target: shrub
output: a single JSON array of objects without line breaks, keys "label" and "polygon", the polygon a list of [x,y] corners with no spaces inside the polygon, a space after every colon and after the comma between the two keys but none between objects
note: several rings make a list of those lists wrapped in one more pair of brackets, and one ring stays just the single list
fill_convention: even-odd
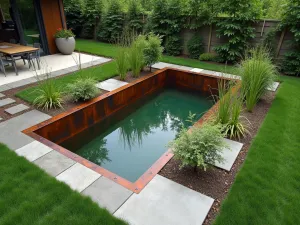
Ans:
[{"label": "shrub", "polygon": [[203,41],[202,37],[198,35],[194,35],[188,42],[187,45],[189,56],[189,57],[194,59],[198,59],[200,54],[202,54],[204,51]]},{"label": "shrub", "polygon": [[199,58],[200,61],[216,61],[217,59],[217,55],[214,53],[204,53],[200,55]]},{"label": "shrub", "polygon": [[67,88],[67,92],[71,97],[72,101],[76,102],[81,101],[86,101],[96,97],[99,92],[99,89],[95,86],[96,82],[94,79],[87,77],[82,77],[80,78],[79,78],[73,83],[67,85],[66,90]]},{"label": "shrub", "polygon": [[179,36],[177,36],[173,35],[175,36],[170,36],[166,39],[165,50],[165,51],[167,55],[176,56],[180,55],[182,51],[183,47],[182,45],[182,41]]},{"label": "shrub", "polygon": [[59,28],[54,35],[55,38],[68,38],[73,37],[75,36],[71,30]]},{"label": "shrub", "polygon": [[295,45],[295,50],[287,52],[284,57],[284,59],[281,65],[281,69],[285,74],[293,76],[300,76],[300,47],[297,49]]},{"label": "shrub", "polygon": [[174,157],[181,161],[181,167],[189,166],[193,166],[195,170],[199,167],[205,170],[208,166],[208,164],[213,164],[217,161],[218,162],[222,162],[223,160],[221,153],[223,148],[227,147],[223,140],[224,136],[222,132],[223,127],[219,124],[214,125],[210,122],[206,122],[200,127],[195,127],[190,131],[183,129],[180,133],[177,139],[170,143],[170,147],[173,149]]},{"label": "shrub", "polygon": [[141,6],[140,6],[138,1],[134,0],[130,0],[129,2],[128,9],[127,17],[128,21],[128,25],[130,29],[135,31],[137,32],[141,32],[143,29],[143,23],[141,18],[142,18]]},{"label": "shrub", "polygon": [[77,37],[79,37],[81,33],[83,26],[84,23],[83,6],[82,2],[79,0],[65,0],[64,3],[64,10],[66,18],[67,26],[68,28],[72,30]]},{"label": "shrub", "polygon": [[242,93],[245,97],[246,103],[246,107],[248,111],[252,111],[258,101],[265,93],[268,87],[272,85],[275,79],[277,72],[275,65],[273,65],[271,60],[269,54],[266,49],[262,47],[257,48],[252,50],[251,55],[246,57],[246,59],[241,62],[240,73],[242,77]]},{"label": "shrub", "polygon": [[120,80],[125,80],[127,74],[128,68],[128,59],[127,50],[123,49],[120,49],[117,55],[116,60],[116,64],[118,73],[120,77]]},{"label": "shrub", "polygon": [[39,84],[36,90],[39,94],[39,96],[34,99],[33,104],[38,108],[40,108],[44,110],[48,110],[54,108],[62,108],[63,99],[62,99],[60,90],[58,88],[55,84],[55,80],[51,79],[49,73],[46,73],[46,78],[43,80],[39,80]]},{"label": "shrub", "polygon": [[163,48],[161,45],[162,41],[161,37],[152,33],[150,33],[147,37],[147,43],[143,52],[144,52],[144,63],[150,67],[150,72],[151,70],[151,66],[155,63],[159,61],[162,55],[163,49]]},{"label": "shrub", "polygon": [[143,57],[143,53],[142,49],[141,49],[137,46],[136,45],[132,45],[129,51],[129,55],[128,59],[130,67],[131,68],[133,77],[138,77],[142,69],[144,64]]}]

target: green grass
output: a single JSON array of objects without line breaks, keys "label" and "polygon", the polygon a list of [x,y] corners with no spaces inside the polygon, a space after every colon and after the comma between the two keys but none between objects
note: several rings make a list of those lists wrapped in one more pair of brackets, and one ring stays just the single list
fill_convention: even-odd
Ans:
[{"label": "green grass", "polygon": [[[82,74],[84,74],[94,78],[94,79],[98,81],[102,81],[115,76],[117,73],[115,60],[111,62],[107,63],[99,66],[85,69],[82,70]],[[55,85],[57,85],[59,89],[63,91],[67,84],[70,83],[74,82],[80,75],[81,77],[81,72],[74,72],[72,74],[60,77],[56,79],[55,80]],[[38,90],[36,86],[21,91],[17,93],[16,92],[16,96],[30,103],[32,103],[39,94],[36,90]]]},{"label": "green grass", "polygon": [[[76,50],[82,52],[113,58],[117,58],[118,49],[122,47],[116,45],[105,43],[93,41],[94,40],[77,39],[76,42]],[[225,66],[225,65],[202,62],[198,60],[186,58],[179,57],[167,56],[164,55],[161,60],[163,62],[175,64],[192,67],[195,68],[201,68],[203,69],[216,71],[225,72],[233,74],[236,74],[236,68],[233,66]]]},{"label": "green grass", "polygon": [[124,225],[126,223],[112,216],[107,210],[99,208],[98,205],[88,198],[83,196],[77,192],[71,190],[66,184],[62,183],[51,177],[39,168],[25,159],[16,155],[15,153],[2,144],[0,144],[0,225],[18,224],[27,225],[51,225],[55,224],[64,225],[78,225],[87,224],[93,225],[97,224],[102,225]]},{"label": "green grass", "polygon": [[263,124],[253,142],[245,162],[240,172],[239,172],[227,198],[222,205],[220,213],[215,222],[215,225],[248,224],[264,225],[269,224],[275,225],[290,224],[300,224],[299,210],[300,206],[300,132],[300,103],[299,99],[300,93],[300,79],[289,77],[282,77],[283,82],[269,111]]}]

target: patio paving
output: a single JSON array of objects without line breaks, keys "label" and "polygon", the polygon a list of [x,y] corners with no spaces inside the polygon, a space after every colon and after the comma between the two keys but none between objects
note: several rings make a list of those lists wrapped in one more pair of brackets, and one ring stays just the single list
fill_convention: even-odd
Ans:
[{"label": "patio paving", "polygon": [[267,90],[275,92],[277,89],[279,85],[279,82],[274,82],[271,87],[267,88]]},{"label": "patio paving", "polygon": [[113,213],[131,196],[133,192],[114,182],[105,177],[102,176],[93,183],[82,192],[85,195],[90,196],[93,201],[97,203],[101,207],[103,207],[107,209],[112,213]]},{"label": "patio paving", "polygon": [[[46,74],[47,70],[53,73],[57,71],[63,72],[60,75],[74,71],[78,70],[77,61],[78,63],[79,53],[74,52],[72,55],[67,55],[57,54],[45,56],[41,57],[41,64],[42,69],[40,70],[34,71],[28,68],[28,62],[25,66],[21,60],[16,61],[19,73],[18,77],[14,71],[13,67],[6,67],[7,76],[0,76],[0,87],[1,85],[0,91],[4,91],[6,88],[10,88],[22,86],[26,84],[36,82],[35,76],[40,75]],[[82,68],[90,67],[91,66],[101,64],[110,61],[111,59],[81,53],[81,60]],[[27,79],[31,77],[33,79]]]},{"label": "patio paving", "polygon": [[204,69],[194,68],[189,71],[194,72],[200,73],[202,71],[204,71],[202,70]]},{"label": "patio paving", "polygon": [[0,94],[0,98],[6,97],[5,96],[5,95],[1,93]]},{"label": "patio paving", "polygon": [[23,104],[18,104],[18,105],[11,107],[5,110],[5,112],[9,113],[9,114],[13,115],[28,109],[29,107]]},{"label": "patio paving", "polygon": [[72,166],[57,176],[57,180],[62,181],[69,185],[73,190],[77,190],[79,192],[83,191],[85,189],[101,176],[101,175],[90,169],[78,163],[77,163]]},{"label": "patio paving", "polygon": [[41,157],[34,161],[35,164],[44,170],[49,174],[55,177],[56,176],[64,171],[76,163],[76,162],[69,158],[54,150],[50,152]]},{"label": "patio paving", "polygon": [[106,80],[102,82],[97,83],[96,86],[101,89],[108,91],[112,91],[123,86],[128,84],[129,83],[125,82],[114,79],[111,78],[111,79]]},{"label": "patio paving", "polygon": [[132,225],[184,225],[199,225],[203,223],[214,201],[214,199],[192,190],[159,175],[156,175],[144,189],[140,194],[134,194],[118,209],[114,215],[125,220]]},{"label": "patio paving", "polygon": [[34,141],[20,148],[15,151],[19,156],[23,156],[24,157],[29,161],[31,162],[39,158],[53,150],[49,147],[37,141]]},{"label": "patio paving", "polygon": [[222,152],[222,155],[224,159],[224,162],[221,163],[215,162],[214,166],[218,167],[227,171],[230,171],[237,157],[243,146],[243,144],[239,142],[234,141],[227,139],[224,138],[225,143],[227,144],[229,148],[224,148]]},{"label": "patio paving", "polygon": [[7,98],[0,100],[0,107],[5,106],[11,104],[15,102],[15,100],[10,98]]},{"label": "patio paving", "polygon": [[32,138],[22,133],[21,131],[27,128],[36,124],[44,121],[52,117],[48,115],[37,110],[33,110],[20,115],[13,118],[0,123],[0,142],[6,144],[10,149],[15,150],[28,144],[34,141]]}]

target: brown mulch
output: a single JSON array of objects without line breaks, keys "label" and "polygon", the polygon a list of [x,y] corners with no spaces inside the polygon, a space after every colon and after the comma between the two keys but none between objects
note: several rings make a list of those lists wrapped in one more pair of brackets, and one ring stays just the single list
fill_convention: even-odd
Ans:
[{"label": "brown mulch", "polygon": [[193,168],[187,168],[179,169],[180,162],[172,158],[159,173],[159,174],[176,182],[215,199],[214,203],[204,223],[205,225],[212,224],[219,211],[222,202],[226,196],[230,188],[234,181],[236,175],[240,169],[246,157],[252,141],[256,135],[275,97],[275,92],[268,92],[264,98],[258,103],[252,113],[244,111],[242,115],[247,117],[251,124],[251,135],[238,141],[245,144],[244,145],[237,158],[230,172],[215,167],[211,167],[205,171],[198,170],[196,173]]}]

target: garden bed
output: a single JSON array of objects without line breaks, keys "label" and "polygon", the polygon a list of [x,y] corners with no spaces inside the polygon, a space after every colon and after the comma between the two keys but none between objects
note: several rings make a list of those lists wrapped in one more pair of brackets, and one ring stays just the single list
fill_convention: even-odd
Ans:
[{"label": "garden bed", "polygon": [[179,169],[180,163],[177,159],[172,158],[159,173],[161,175],[176,182],[215,199],[215,201],[204,223],[205,224],[212,224],[219,211],[221,203],[226,196],[232,184],[246,157],[252,141],[255,137],[269,110],[275,97],[276,92],[268,92],[261,101],[259,101],[252,113],[245,111],[241,114],[249,119],[250,123],[252,124],[251,135],[236,141],[238,141],[244,144],[230,172],[211,166],[207,171],[199,170],[195,173],[193,168],[185,168]]}]

